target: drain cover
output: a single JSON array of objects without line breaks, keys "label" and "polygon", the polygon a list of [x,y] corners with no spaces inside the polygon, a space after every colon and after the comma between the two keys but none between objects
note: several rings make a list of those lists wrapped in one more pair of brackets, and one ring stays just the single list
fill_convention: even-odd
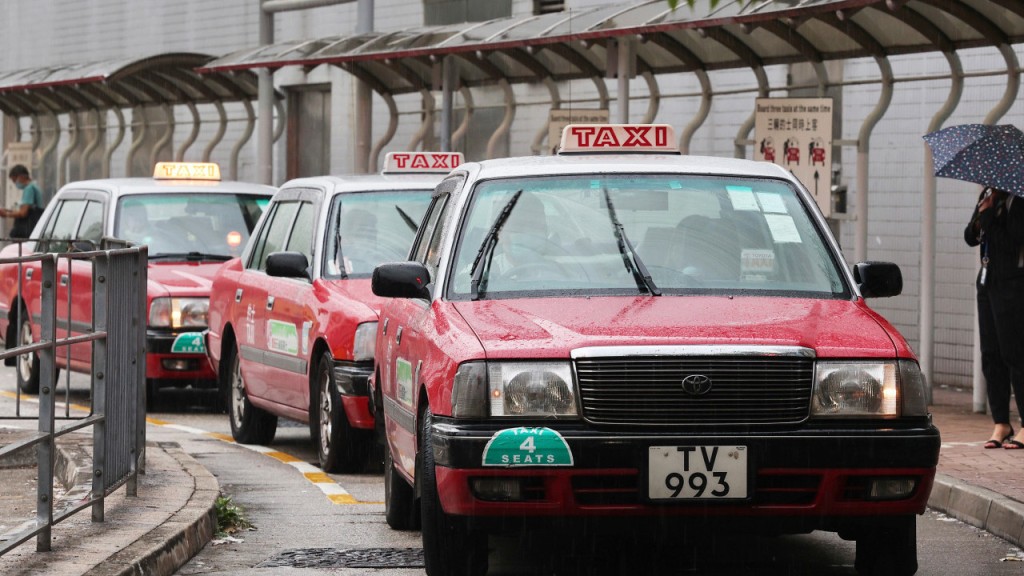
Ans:
[{"label": "drain cover", "polygon": [[423,551],[419,548],[378,548],[347,550],[342,550],[331,548],[286,549],[258,565],[256,568],[271,567],[318,568],[347,567],[358,568],[424,568]]}]

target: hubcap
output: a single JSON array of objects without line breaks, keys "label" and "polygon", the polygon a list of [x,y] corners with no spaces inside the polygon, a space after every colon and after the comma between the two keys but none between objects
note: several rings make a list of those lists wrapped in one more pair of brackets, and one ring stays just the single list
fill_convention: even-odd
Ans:
[{"label": "hubcap", "polygon": [[236,428],[240,428],[245,414],[245,399],[244,382],[240,370],[240,364],[236,359],[233,366],[231,386],[232,416]]},{"label": "hubcap", "polygon": [[[17,364],[19,372],[23,380],[27,382],[31,377],[33,353],[26,353],[18,356]],[[33,337],[30,323],[26,321],[21,325],[19,346],[27,346],[33,344]]]},{"label": "hubcap", "polygon": [[328,454],[330,447],[330,437],[332,429],[332,406],[330,390],[330,379],[326,371],[322,371],[321,374],[319,390],[320,392],[320,413],[319,417],[320,447],[322,454]]}]

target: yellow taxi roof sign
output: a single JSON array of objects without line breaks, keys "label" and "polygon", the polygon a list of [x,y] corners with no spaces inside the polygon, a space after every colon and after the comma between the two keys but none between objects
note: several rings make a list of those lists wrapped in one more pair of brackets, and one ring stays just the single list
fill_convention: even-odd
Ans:
[{"label": "yellow taxi roof sign", "polygon": [[673,127],[667,124],[570,124],[563,129],[559,154],[587,154],[617,152],[652,153],[666,153],[679,154]]},{"label": "yellow taxi roof sign", "polygon": [[382,173],[386,174],[407,173],[441,173],[446,174],[456,167],[463,163],[463,154],[456,152],[389,152],[386,157]]},{"label": "yellow taxi roof sign", "polygon": [[219,165],[215,163],[185,162],[159,162],[155,165],[153,179],[194,180],[219,181],[221,177]]}]

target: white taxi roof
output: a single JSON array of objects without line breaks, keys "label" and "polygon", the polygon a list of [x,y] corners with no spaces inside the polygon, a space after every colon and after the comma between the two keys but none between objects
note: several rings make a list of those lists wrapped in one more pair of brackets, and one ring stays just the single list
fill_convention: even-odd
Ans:
[{"label": "white taxi roof", "polygon": [[497,159],[466,163],[458,169],[469,171],[473,179],[552,175],[618,173],[675,173],[682,174],[780,178],[795,182],[795,178],[786,169],[771,163],[740,159],[656,153],[603,153],[587,154],[582,153],[570,155],[539,156]]},{"label": "white taxi roof", "polygon": [[299,188],[311,188],[322,189],[331,194],[342,193],[396,190],[419,190],[432,189],[448,174],[434,173],[432,174],[377,174],[355,175],[333,175],[299,178],[291,180],[281,186],[281,190]]},{"label": "white taxi roof", "polygon": [[84,180],[69,183],[62,187],[58,193],[64,191],[101,190],[109,193],[115,198],[123,195],[177,192],[224,193],[236,194],[240,193],[270,196],[277,190],[272,186],[236,181],[202,181],[160,180],[152,178],[136,177],[120,178]]}]

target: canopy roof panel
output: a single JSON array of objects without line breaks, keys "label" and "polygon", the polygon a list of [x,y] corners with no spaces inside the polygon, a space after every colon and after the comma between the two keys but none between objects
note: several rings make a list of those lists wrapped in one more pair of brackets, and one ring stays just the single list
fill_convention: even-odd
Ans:
[{"label": "canopy roof panel", "polygon": [[511,82],[534,82],[549,78],[560,81],[605,74],[606,42],[619,38],[637,38],[638,68],[655,74],[698,69],[709,70],[814,61],[960,49],[1024,41],[1024,2],[1017,0],[755,0],[748,2],[726,0],[714,9],[706,7],[669,9],[665,0],[652,0],[630,5],[610,5],[542,15],[498,19],[482,22],[279,43],[266,47],[241,50],[200,66],[199,73],[209,73],[299,65],[308,67],[326,63],[338,65],[373,84],[378,91],[401,94],[433,85],[438,59],[451,54],[459,58],[460,83],[471,86],[505,79]]},{"label": "canopy roof panel", "polygon": [[52,113],[57,114],[75,111],[160,104],[205,103],[220,101],[254,100],[257,96],[257,83],[254,73],[244,71],[207,74],[198,74],[195,69],[213,59],[210,55],[191,53],[167,53],[147,57],[116,59],[97,62],[21,70],[0,74],[0,111],[15,116]]}]

